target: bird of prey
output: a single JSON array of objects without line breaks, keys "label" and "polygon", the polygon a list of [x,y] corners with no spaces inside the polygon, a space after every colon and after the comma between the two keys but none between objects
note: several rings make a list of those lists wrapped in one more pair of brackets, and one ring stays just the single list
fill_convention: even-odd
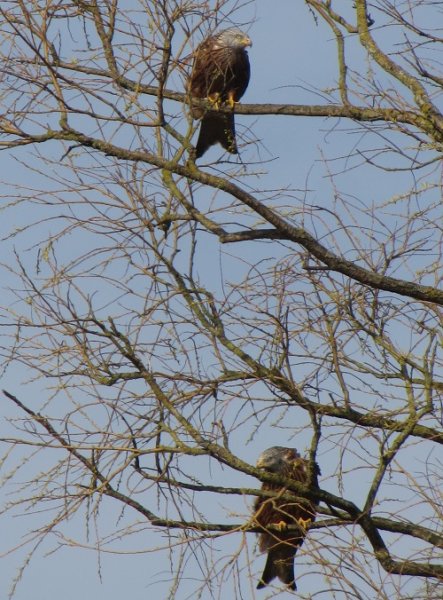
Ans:
[{"label": "bird of prey", "polygon": [[[279,485],[264,482],[261,490],[274,491],[275,497],[271,498],[257,497],[254,506],[254,521],[265,530],[270,525],[276,525],[279,530],[275,532],[265,531],[259,533],[259,549],[263,552],[268,552],[265,568],[256,589],[263,588],[276,577],[292,590],[296,590],[294,571],[294,559],[298,548],[302,545],[310,523],[315,520],[317,504],[294,497],[293,501],[281,498],[281,496],[291,494],[287,489]],[[257,466],[269,472],[277,474],[307,485],[308,470],[308,461],[300,456],[296,449],[276,446],[263,451],[258,460]],[[290,532],[286,530],[289,525],[297,526],[297,530]],[[321,472],[315,464],[315,477]]]},{"label": "bird of prey", "polygon": [[221,113],[217,110],[222,103],[226,103],[232,109],[246,91],[250,77],[250,66],[247,52],[245,48],[252,45],[250,38],[243,32],[237,29],[228,29],[208,37],[200,44],[195,52],[193,66],[190,78],[188,82],[188,91],[191,97],[196,98],[207,99],[214,106],[214,110],[192,107],[192,117],[202,120],[196,148],[196,158],[201,157],[211,145],[219,143],[229,152],[234,154],[238,153],[235,135],[234,113]]}]

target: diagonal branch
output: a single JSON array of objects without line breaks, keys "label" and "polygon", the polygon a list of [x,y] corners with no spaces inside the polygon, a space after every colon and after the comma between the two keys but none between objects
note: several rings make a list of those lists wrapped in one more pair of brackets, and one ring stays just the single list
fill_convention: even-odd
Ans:
[{"label": "diagonal branch", "polygon": [[[380,534],[374,519],[351,502],[321,489],[310,489],[300,483],[273,473],[268,473],[249,465],[218,444],[206,440],[190,423],[186,422],[187,429],[197,442],[212,456],[233,468],[268,482],[284,486],[287,490],[310,500],[318,500],[337,507],[350,517],[347,522],[357,523],[361,526],[374,550],[376,558],[387,572],[407,575],[439,578],[443,577],[443,566],[426,563],[418,563],[411,561],[395,561],[390,554]],[[29,408],[13,395],[4,390],[4,395],[39,424],[91,473],[100,484],[98,488],[93,490],[114,498],[133,508],[142,514],[154,525],[168,527],[178,527],[184,529],[211,530],[210,524],[161,519],[134,499],[112,487],[110,483],[100,472],[94,462],[85,457],[55,429],[47,418]],[[168,410],[172,409],[177,419],[186,421],[158,387],[157,392]],[[226,531],[245,530],[244,525],[217,525],[212,526],[212,530]],[[145,370],[144,375],[153,387],[157,387],[156,383]],[[249,490],[256,495],[258,490]],[[133,361],[141,366],[138,360]]]},{"label": "diagonal branch", "polygon": [[443,291],[436,288],[394,278],[368,270],[331,252],[303,228],[293,226],[276,212],[257,199],[251,194],[234,183],[216,175],[209,174],[201,170],[192,162],[182,165],[145,151],[137,150],[129,150],[99,139],[88,136],[71,128],[56,132],[52,132],[32,138],[36,143],[55,139],[78,143],[86,147],[93,148],[106,155],[124,160],[147,163],[188,178],[196,182],[224,191],[240,201],[275,227],[283,239],[296,243],[302,246],[331,270],[341,273],[365,285],[378,289],[388,291],[428,302],[443,305]]}]

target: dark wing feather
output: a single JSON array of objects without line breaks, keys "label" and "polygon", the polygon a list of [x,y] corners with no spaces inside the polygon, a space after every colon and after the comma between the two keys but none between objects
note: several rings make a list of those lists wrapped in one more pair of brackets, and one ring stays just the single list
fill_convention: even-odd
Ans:
[{"label": "dark wing feather", "polygon": [[[306,535],[306,531],[302,526],[299,531],[287,532],[283,526],[281,532],[264,532],[259,534],[259,547],[262,552],[268,551],[267,562],[262,576],[257,588],[261,588],[277,577],[291,589],[296,590],[294,571],[294,558],[298,548],[302,545]],[[310,520],[314,521],[316,514],[316,505],[312,503],[301,502],[295,498],[293,502],[276,498],[257,498],[254,506],[256,523],[265,529],[268,525],[298,525],[300,518],[304,521]],[[294,454],[293,459],[287,462],[280,474],[284,476],[303,483],[307,483],[307,471],[308,461]],[[282,494],[287,493],[284,488],[272,484],[264,483],[261,489]]]},{"label": "dark wing feather", "polygon": [[[215,47],[216,38],[211,37],[204,41],[199,47],[196,52],[193,68],[189,83],[189,94],[195,98],[205,98],[217,94],[220,102],[226,102],[230,96],[234,101],[238,101],[243,95],[248,85],[250,76],[250,66],[247,52],[243,48]],[[236,148],[234,115],[220,114],[214,111],[193,107],[192,114],[194,118],[202,118],[199,138],[197,144],[196,155],[198,159],[212,145],[219,143],[228,151],[232,153],[238,153]]]}]

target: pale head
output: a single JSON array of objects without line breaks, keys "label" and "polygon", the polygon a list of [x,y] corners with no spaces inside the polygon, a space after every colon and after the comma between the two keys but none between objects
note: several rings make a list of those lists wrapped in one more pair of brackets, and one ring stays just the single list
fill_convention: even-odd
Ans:
[{"label": "pale head", "polygon": [[220,47],[218,48],[226,47],[236,49],[243,49],[249,46],[252,46],[252,42],[248,35],[240,30],[235,28],[231,28],[222,31],[214,35],[214,47]]},{"label": "pale head", "polygon": [[276,446],[264,450],[259,457],[256,466],[271,472],[278,473],[284,471],[288,464],[300,457],[300,456],[295,448],[291,448]]}]

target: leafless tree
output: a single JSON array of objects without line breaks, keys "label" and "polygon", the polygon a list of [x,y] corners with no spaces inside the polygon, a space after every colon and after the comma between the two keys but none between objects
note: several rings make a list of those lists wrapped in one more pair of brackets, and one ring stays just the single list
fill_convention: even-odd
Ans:
[{"label": "leafless tree", "polygon": [[[321,103],[298,104],[298,90],[287,104],[239,104],[241,159],[213,152],[214,162],[193,161],[192,142],[195,130],[185,89],[194,48],[208,32],[234,25],[246,28],[260,2],[157,0],[2,1],[0,145],[5,164],[19,164],[19,180],[3,172],[3,222],[8,224],[1,261],[5,286],[1,316],[4,371],[18,373],[29,385],[7,390],[9,429],[2,437],[4,486],[22,482],[3,508],[2,515],[44,510],[45,519],[25,538],[32,554],[42,539],[52,538],[54,546],[73,544],[63,536],[63,523],[78,512],[103,546],[118,550],[119,539],[138,533],[151,548],[170,555],[172,598],[192,571],[192,597],[251,598],[263,560],[254,554],[256,527],[249,509],[263,482],[279,479],[254,468],[255,457],[266,445],[294,445],[322,468],[319,488],[282,480],[289,492],[318,501],[320,515],[296,561],[300,594],[315,575],[315,598],[438,598],[443,573],[441,520],[442,366],[442,153],[443,147],[441,6],[432,2],[308,0],[294,4],[310,21],[313,36],[335,42],[337,66],[325,76],[328,86],[302,92]],[[301,119],[313,136],[321,134],[320,159],[302,191],[275,185],[274,164],[260,136],[260,118],[279,127]],[[108,503],[122,507],[120,517],[109,524],[104,515]]]}]

